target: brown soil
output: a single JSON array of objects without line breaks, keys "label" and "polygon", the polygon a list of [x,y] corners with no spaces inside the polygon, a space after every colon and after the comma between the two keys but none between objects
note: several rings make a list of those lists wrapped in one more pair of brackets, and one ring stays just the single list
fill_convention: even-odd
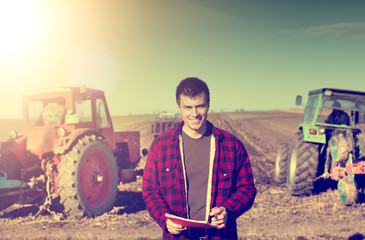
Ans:
[{"label": "brown soil", "polygon": [[[209,115],[209,119],[217,126],[234,134],[243,142],[249,154],[258,192],[253,208],[237,219],[239,239],[334,239],[364,239],[365,231],[365,203],[360,203],[347,207],[342,204],[335,189],[327,188],[315,195],[304,197],[294,197],[287,194],[285,186],[277,185],[273,183],[274,164],[276,152],[280,144],[286,142],[290,143],[301,120],[302,114],[297,111],[270,111],[262,112],[215,113]],[[114,209],[110,212],[93,219],[62,219],[46,214],[34,219],[33,214],[38,210],[35,206],[18,210],[9,215],[0,218],[0,239],[141,239],[161,239],[162,232],[158,225],[148,216],[141,193],[141,177],[136,182],[123,185],[120,189]],[[141,134],[141,148],[148,148],[153,140],[151,132],[151,117],[145,118],[140,117],[129,121],[119,116],[113,119],[117,130],[139,130]],[[142,159],[140,166],[142,169],[146,159]],[[0,128],[6,127],[10,130],[9,126],[2,124]]]}]

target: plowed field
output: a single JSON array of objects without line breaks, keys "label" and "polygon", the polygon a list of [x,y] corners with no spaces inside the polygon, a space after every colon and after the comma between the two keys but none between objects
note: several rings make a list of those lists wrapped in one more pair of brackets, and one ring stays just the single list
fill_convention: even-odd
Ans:
[{"label": "plowed field", "polygon": [[[234,134],[243,142],[249,154],[258,192],[253,208],[238,218],[238,235],[242,239],[364,239],[365,231],[365,203],[360,203],[347,207],[342,204],[335,189],[328,188],[315,195],[304,197],[294,197],[287,194],[285,186],[276,185],[273,181],[274,164],[276,152],[280,144],[286,142],[290,143],[301,120],[302,113],[295,111],[269,111],[259,112],[213,113],[209,115],[209,120],[218,127]],[[114,209],[110,212],[93,219],[59,219],[47,213],[35,219],[31,216],[39,209],[34,207],[18,210],[13,213],[0,218],[0,239],[141,239],[161,239],[162,232],[159,227],[149,216],[145,208],[141,193],[141,179],[131,184],[123,185],[120,189]],[[151,132],[151,116],[142,117],[113,117],[116,130],[138,130],[141,134],[141,146],[148,149],[153,139]],[[7,132],[12,126],[10,122],[0,121],[0,132]],[[144,167],[145,159],[141,160],[140,168]]]}]

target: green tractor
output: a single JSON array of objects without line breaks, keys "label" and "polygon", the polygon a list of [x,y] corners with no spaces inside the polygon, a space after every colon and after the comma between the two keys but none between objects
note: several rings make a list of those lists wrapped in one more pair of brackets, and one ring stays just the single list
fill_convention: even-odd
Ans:
[{"label": "green tractor", "polygon": [[[365,92],[328,88],[309,91],[307,105],[306,105],[302,121],[300,124],[291,144],[283,143],[278,150],[276,157],[274,178],[276,183],[282,184],[286,182],[288,192],[293,196],[308,195],[313,194],[320,185],[319,183],[325,184],[331,181],[324,181],[320,182],[320,179],[337,181],[337,187],[339,196],[342,202],[347,205],[351,205],[355,203],[359,200],[359,195],[364,194],[365,172]],[[302,96],[297,96],[296,101],[296,106],[302,106]]]}]

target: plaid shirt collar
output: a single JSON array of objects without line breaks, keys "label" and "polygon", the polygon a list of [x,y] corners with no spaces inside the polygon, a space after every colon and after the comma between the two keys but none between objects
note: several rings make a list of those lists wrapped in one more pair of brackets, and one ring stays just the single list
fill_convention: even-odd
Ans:
[{"label": "plaid shirt collar", "polygon": [[[219,129],[214,126],[211,122],[207,121],[207,127],[211,127],[212,128],[212,132],[214,136],[218,141],[223,140],[224,136],[219,130]],[[173,141],[178,141],[179,139],[179,134],[180,136],[182,132],[182,128],[184,124],[184,121],[181,121],[178,126],[174,129],[173,130],[172,134],[173,138]]]}]

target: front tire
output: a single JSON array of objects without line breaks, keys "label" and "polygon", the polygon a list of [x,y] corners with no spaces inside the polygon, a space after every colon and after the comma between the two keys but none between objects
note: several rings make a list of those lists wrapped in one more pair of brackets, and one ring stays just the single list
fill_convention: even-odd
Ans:
[{"label": "front tire", "polygon": [[282,184],[286,182],[287,174],[287,167],[289,155],[290,148],[289,144],[285,143],[282,143],[277,152],[275,164],[274,181],[278,184]]},{"label": "front tire", "polygon": [[309,195],[313,193],[314,187],[314,183],[316,179],[318,171],[319,156],[318,145],[310,143],[304,141],[302,132],[298,132],[295,137],[292,144],[289,157],[287,173],[287,182],[288,192],[292,195]]},{"label": "front tire", "polygon": [[58,167],[59,176],[58,177],[60,201],[64,208],[66,215],[73,217],[82,217],[86,216],[93,217],[100,215],[112,209],[114,204],[117,193],[118,179],[118,174],[116,162],[113,153],[103,140],[93,135],[91,136],[85,136],[73,147],[71,151],[61,156],[61,161]]}]

